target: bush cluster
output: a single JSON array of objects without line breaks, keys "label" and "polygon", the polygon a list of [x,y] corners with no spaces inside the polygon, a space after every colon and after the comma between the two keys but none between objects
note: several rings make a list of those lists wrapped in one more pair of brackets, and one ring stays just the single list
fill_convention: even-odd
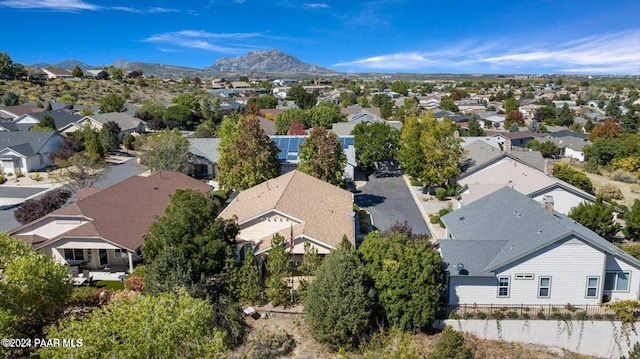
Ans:
[{"label": "bush cluster", "polygon": [[249,358],[262,359],[275,358],[289,354],[295,346],[295,341],[291,335],[281,328],[277,327],[273,330],[269,330],[264,328],[257,329],[249,334],[246,342],[247,354]]}]

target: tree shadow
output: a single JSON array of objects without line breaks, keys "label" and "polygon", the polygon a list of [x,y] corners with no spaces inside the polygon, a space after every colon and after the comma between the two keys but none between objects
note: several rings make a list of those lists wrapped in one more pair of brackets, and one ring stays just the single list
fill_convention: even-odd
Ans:
[{"label": "tree shadow", "polygon": [[387,197],[370,194],[359,194],[355,195],[355,203],[360,207],[365,208],[375,206],[382,203],[387,199],[385,198]]}]

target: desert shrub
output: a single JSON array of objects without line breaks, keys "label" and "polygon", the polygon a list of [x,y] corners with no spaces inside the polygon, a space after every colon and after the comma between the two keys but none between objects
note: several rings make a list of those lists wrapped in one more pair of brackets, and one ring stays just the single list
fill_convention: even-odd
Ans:
[{"label": "desert shrub", "polygon": [[605,198],[611,199],[620,200],[624,198],[622,193],[620,189],[617,187],[613,185],[609,184],[605,184],[598,189],[597,194],[601,195]]},{"label": "desert shrub", "polygon": [[38,182],[42,180],[42,178],[40,174],[38,173],[34,174],[33,174],[29,176],[31,180],[36,181]]},{"label": "desert shrub", "polygon": [[396,327],[392,327],[387,329],[382,328],[377,332],[372,335],[370,339],[360,345],[358,353],[353,355],[343,355],[345,359],[366,358],[395,358],[412,359],[425,358],[427,348],[419,343],[413,333],[406,331]]},{"label": "desert shrub", "polygon": [[609,177],[613,180],[626,183],[635,183],[637,182],[637,178],[632,174],[623,170],[619,169],[611,173]]},{"label": "desert shrub", "polygon": [[82,307],[95,306],[99,305],[100,301],[100,294],[103,290],[99,288],[93,287],[80,287],[78,288],[74,288],[68,301],[68,304],[72,306],[80,306]]},{"label": "desert shrub", "polygon": [[473,359],[473,353],[471,349],[465,345],[463,335],[460,333],[447,326],[442,333],[440,340],[436,343],[434,351],[430,353],[428,359]]},{"label": "desert shrub", "polygon": [[441,201],[445,199],[447,195],[447,191],[445,188],[439,187],[437,189],[436,187],[435,194],[436,198]]},{"label": "desert shrub", "polygon": [[22,171],[17,171],[15,174],[17,179],[18,178],[24,177],[24,175]]},{"label": "desert shrub", "polygon": [[286,355],[292,351],[295,346],[295,341],[291,335],[281,328],[277,327],[273,330],[269,330],[264,328],[257,329],[249,334],[246,342],[247,354],[249,358],[261,359],[263,358],[268,359]]},{"label": "desert shrub", "polygon": [[[630,187],[630,191],[633,193],[640,193],[640,185],[638,184],[632,184]],[[1,184],[1,180],[0,182]]]},{"label": "desert shrub", "polygon": [[132,290],[137,292],[141,292],[144,290],[145,286],[145,282],[144,278],[134,275],[130,276],[124,280],[124,285],[125,289]]},{"label": "desert shrub", "polygon": [[4,175],[0,174],[0,184],[2,184],[6,182],[6,179]]}]

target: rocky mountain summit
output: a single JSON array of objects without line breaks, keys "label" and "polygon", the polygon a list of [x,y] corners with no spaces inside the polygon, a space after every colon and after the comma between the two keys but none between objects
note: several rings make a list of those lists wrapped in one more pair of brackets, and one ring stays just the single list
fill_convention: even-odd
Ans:
[{"label": "rocky mountain summit", "polygon": [[278,50],[264,50],[260,51],[253,51],[244,56],[232,58],[220,58],[211,66],[205,69],[220,72],[268,72],[287,73],[295,72],[304,73],[333,73],[334,71],[328,68],[312,64],[305,63],[293,56]]}]

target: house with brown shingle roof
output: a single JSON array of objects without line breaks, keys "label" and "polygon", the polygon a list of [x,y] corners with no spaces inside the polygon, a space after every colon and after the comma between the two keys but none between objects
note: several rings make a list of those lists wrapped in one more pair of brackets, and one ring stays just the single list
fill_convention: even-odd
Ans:
[{"label": "house with brown shingle roof", "polygon": [[304,243],[308,242],[322,254],[327,254],[331,250],[336,248],[344,236],[355,246],[355,231],[353,211],[353,194],[347,191],[299,171],[295,170],[255,186],[242,192],[220,213],[219,217],[226,219],[237,217],[240,230],[237,238],[239,253],[247,246],[252,246],[254,254],[259,255],[268,252],[271,248],[271,241],[274,234],[279,234],[288,240],[292,235],[294,239],[293,254],[298,255],[304,254]]},{"label": "house with brown shingle roof", "polygon": [[147,177],[135,176],[102,190],[90,189],[79,191],[75,201],[41,218],[10,231],[9,234],[30,244],[33,249],[53,257],[56,261],[73,266],[82,264],[86,269],[98,269],[109,267],[131,272],[133,268],[134,260],[140,259],[140,249],[143,243],[143,234],[149,230],[151,224],[158,216],[162,216],[169,202],[169,196],[177,189],[196,189],[207,193],[213,189],[206,184],[183,174],[171,171],[160,171]]}]

